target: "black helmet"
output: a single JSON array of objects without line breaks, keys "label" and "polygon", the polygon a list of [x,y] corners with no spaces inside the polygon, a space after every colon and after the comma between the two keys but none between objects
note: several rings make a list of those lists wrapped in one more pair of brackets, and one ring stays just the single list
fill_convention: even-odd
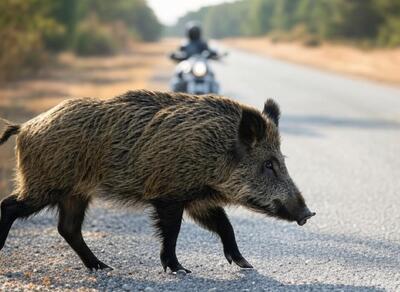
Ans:
[{"label": "black helmet", "polygon": [[200,25],[196,22],[189,22],[186,26],[186,34],[188,38],[192,41],[195,41],[200,39],[201,37],[201,30]]}]

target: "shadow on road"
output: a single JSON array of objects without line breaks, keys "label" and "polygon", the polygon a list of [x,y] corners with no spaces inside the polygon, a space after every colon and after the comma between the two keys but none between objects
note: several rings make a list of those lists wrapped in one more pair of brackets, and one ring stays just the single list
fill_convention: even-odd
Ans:
[{"label": "shadow on road", "polygon": [[[74,289],[92,289],[97,287],[92,282],[102,282],[106,276],[108,282],[117,283],[124,283],[125,290],[134,291],[144,291],[146,287],[151,287],[155,291],[249,291],[357,291],[363,291],[378,292],[386,290],[372,286],[362,286],[338,284],[322,283],[318,282],[305,284],[285,284],[271,277],[266,276],[259,273],[255,270],[242,270],[238,272],[235,279],[223,280],[217,280],[203,277],[199,277],[194,274],[184,275],[173,275],[166,273],[165,277],[169,281],[162,283],[150,280],[137,280],[127,276],[113,275],[109,272],[107,276],[102,272],[91,273],[92,281],[88,282],[80,282],[73,286]],[[29,279],[21,278],[20,272],[8,273],[7,276],[11,278],[18,279],[26,284],[31,284],[36,281]],[[63,283],[53,282],[52,288],[64,288]],[[110,287],[104,287],[99,290],[110,291],[114,289]],[[42,278],[38,283],[41,284]],[[151,272],[148,277],[151,278]]]},{"label": "shadow on road", "polygon": [[[96,240],[101,248],[111,249],[101,257],[111,256],[106,263],[113,265],[113,257],[119,257],[114,262],[124,258],[129,259],[126,263],[118,264],[115,271],[108,273],[100,272],[91,274],[97,281],[79,281],[72,284],[74,289],[85,288],[98,288],[99,283],[124,283],[132,287],[135,291],[150,287],[160,290],[172,290],[188,291],[215,288],[219,291],[235,291],[239,289],[266,289],[270,291],[289,291],[293,290],[322,291],[328,290],[341,291],[385,291],[379,287],[317,282],[293,284],[282,283],[269,275],[268,268],[263,268],[264,275],[255,270],[235,270],[233,266],[228,268],[230,279],[220,279],[217,272],[215,278],[199,276],[199,270],[206,269],[213,271],[217,262],[212,264],[216,252],[223,257],[221,245],[216,238],[210,239],[207,232],[189,221],[183,225],[177,250],[184,256],[183,264],[190,259],[191,263],[187,263],[187,268],[192,268],[193,274],[185,276],[176,276],[165,274],[159,275],[161,268],[157,255],[159,251],[157,241],[150,239],[151,245],[150,249],[154,251],[154,258],[145,258],[140,255],[140,249],[144,249],[145,239],[151,237],[152,231],[148,218],[141,213],[132,213],[128,210],[98,207],[91,212],[96,218],[98,225],[91,225],[91,214],[84,229],[86,235],[102,232],[108,236],[103,239],[92,239],[91,246]],[[256,218],[248,218],[231,214],[232,223],[236,228],[239,243],[243,253],[256,267],[262,262],[283,263],[281,269],[289,265],[294,273],[302,273],[303,268],[328,272],[337,265],[342,265],[353,271],[383,271],[400,266],[399,245],[389,241],[339,234],[325,234],[304,229],[281,222]],[[17,223],[15,228],[20,230],[18,237],[32,237],[31,231],[38,228],[41,233],[50,234],[45,230],[56,229],[54,214],[47,212],[24,222]],[[54,230],[53,236],[63,243],[56,243],[67,248],[69,254],[67,262],[63,262],[58,269],[68,269],[75,265],[83,272],[81,264]],[[209,258],[209,264],[193,267],[193,259],[197,259],[200,254],[202,258]],[[45,275],[51,275],[55,266],[42,266],[43,262],[38,264]],[[27,279],[20,275],[15,275],[11,273],[10,277],[26,283],[36,282],[36,279]],[[146,279],[134,276],[139,270],[146,271]],[[56,287],[63,287],[62,279],[51,283]],[[11,236],[7,249],[11,252],[14,240]],[[46,246],[34,242],[41,249],[46,250]],[[42,261],[47,262],[46,256]],[[310,260],[307,265],[305,259]],[[29,247],[26,252],[31,252]]]},{"label": "shadow on road", "polygon": [[287,115],[282,118],[281,129],[283,133],[313,137],[323,137],[322,131],[320,131],[322,126],[323,127],[350,128],[364,130],[400,130],[400,123],[398,122],[380,119],[364,119],[340,117],[333,117],[318,115]]},{"label": "shadow on road", "polygon": [[335,284],[317,283],[293,285],[281,283],[273,278],[265,276],[257,272],[257,270],[239,271],[236,279],[228,280],[217,280],[200,277],[193,275],[178,276],[170,275],[170,277],[177,277],[169,282],[161,285],[154,281],[132,281],[131,279],[121,278],[117,277],[116,281],[122,281],[126,283],[131,283],[132,287],[157,287],[157,290],[178,291],[176,290],[186,291],[183,289],[179,289],[180,284],[185,284],[184,287],[193,291],[214,289],[214,291],[236,291],[240,290],[247,291],[264,291],[264,289],[271,291],[333,291],[383,291],[385,290],[369,286],[359,286]]}]

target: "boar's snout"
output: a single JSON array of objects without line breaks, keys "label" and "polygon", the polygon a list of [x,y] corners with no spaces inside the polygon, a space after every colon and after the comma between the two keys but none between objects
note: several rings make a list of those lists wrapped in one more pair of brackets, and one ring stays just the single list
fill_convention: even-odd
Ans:
[{"label": "boar's snout", "polygon": [[297,222],[300,226],[304,225],[307,221],[307,220],[316,215],[316,213],[309,210],[305,203],[303,198],[300,193],[295,196],[292,196],[290,200],[287,200],[283,202],[276,200],[274,202],[277,207],[276,210],[275,216],[281,219]]},{"label": "boar's snout", "polygon": [[308,219],[316,215],[316,213],[315,212],[311,212],[308,208],[309,207],[304,207],[302,212],[299,215],[297,220],[296,220],[298,225],[302,226],[306,223]]}]

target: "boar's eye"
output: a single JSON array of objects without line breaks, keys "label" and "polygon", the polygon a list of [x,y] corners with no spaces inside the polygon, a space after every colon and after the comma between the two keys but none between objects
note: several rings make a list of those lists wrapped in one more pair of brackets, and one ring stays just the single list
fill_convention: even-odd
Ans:
[{"label": "boar's eye", "polygon": [[266,160],[263,165],[263,172],[266,173],[270,174],[272,173],[270,172],[275,173],[274,171],[273,164],[271,160]]},{"label": "boar's eye", "polygon": [[272,169],[271,170],[273,169],[273,165],[271,160],[268,160],[264,162],[264,167],[268,169]]}]

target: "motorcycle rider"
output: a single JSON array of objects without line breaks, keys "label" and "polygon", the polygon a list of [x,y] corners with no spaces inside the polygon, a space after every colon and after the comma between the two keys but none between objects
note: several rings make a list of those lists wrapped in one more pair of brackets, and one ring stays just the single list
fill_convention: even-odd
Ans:
[{"label": "motorcycle rider", "polygon": [[[213,59],[217,59],[218,55],[216,51],[211,49],[208,45],[206,41],[202,39],[202,33],[200,25],[196,22],[189,22],[186,26],[186,35],[187,39],[184,44],[179,47],[178,51],[172,53],[170,56],[171,59],[179,62],[190,58],[191,56],[201,54],[205,52],[209,54],[208,58]],[[183,81],[179,72],[174,78],[172,82],[172,87],[173,91],[178,92],[186,92],[186,83]]]},{"label": "motorcycle rider", "polygon": [[180,47],[178,51],[171,54],[171,58],[175,60],[181,61],[189,58],[194,55],[203,53],[203,52],[207,51],[212,57],[217,56],[217,52],[209,48],[207,42],[203,40],[201,35],[202,33],[200,25],[196,22],[189,22],[186,26],[186,33],[187,39],[185,43]]}]

